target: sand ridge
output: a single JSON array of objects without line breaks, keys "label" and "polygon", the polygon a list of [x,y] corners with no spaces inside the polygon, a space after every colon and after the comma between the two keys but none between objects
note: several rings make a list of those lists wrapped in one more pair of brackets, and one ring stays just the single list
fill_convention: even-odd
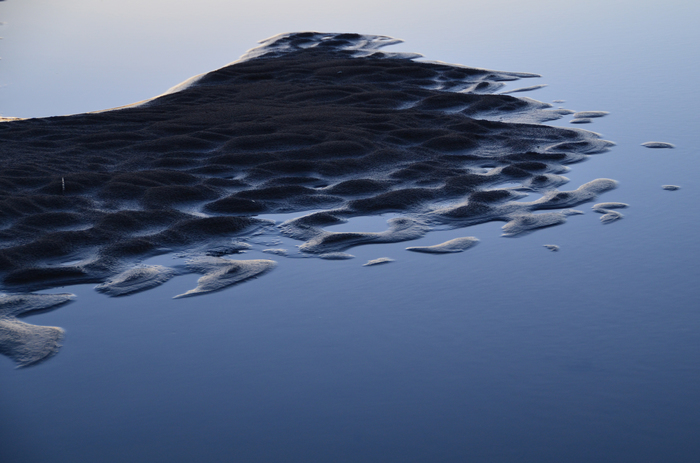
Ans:
[{"label": "sand ridge", "polygon": [[[382,36],[307,32],[283,34],[269,39],[234,63],[191,79],[156,98],[116,110],[57,117],[0,122],[0,290],[19,293],[78,283],[96,282],[100,291],[116,296],[150,288],[182,273],[203,272],[193,263],[174,270],[138,266],[148,256],[182,251],[194,259],[217,259],[239,252],[253,233],[285,235],[301,241],[299,252],[331,260],[353,257],[343,251],[358,245],[419,239],[437,225],[457,228],[490,221],[503,221],[505,235],[514,235],[565,222],[568,208],[594,199],[598,194],[616,187],[612,179],[597,179],[570,191],[557,191],[566,181],[567,166],[608,150],[613,144],[585,130],[547,126],[542,123],[574,112],[534,100],[496,93],[506,82],[537,75],[495,71],[414,59],[421,55],[380,51],[398,40]],[[218,289],[272,269],[274,261],[233,261],[227,258],[204,273],[199,286],[182,297]],[[382,233],[337,233],[322,228],[355,217],[388,213],[402,213]],[[298,217],[278,226],[258,216],[275,213],[299,213]],[[516,201],[529,193],[541,197],[530,202]],[[543,209],[562,209],[554,212],[536,213]]]}]

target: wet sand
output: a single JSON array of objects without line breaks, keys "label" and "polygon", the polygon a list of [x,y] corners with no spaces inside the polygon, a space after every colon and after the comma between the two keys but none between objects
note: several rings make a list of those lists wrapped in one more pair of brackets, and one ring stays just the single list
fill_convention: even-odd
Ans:
[{"label": "wet sand", "polygon": [[[567,191],[559,191],[568,165],[608,150],[611,144],[592,132],[543,124],[572,112],[530,99],[495,93],[508,81],[535,76],[414,60],[419,55],[382,52],[379,48],[398,42],[388,37],[351,34],[293,33],[272,37],[232,64],[194,78],[154,99],[114,110],[42,119],[7,120],[0,125],[0,273],[2,291],[20,293],[79,283],[97,283],[100,291],[115,296],[147,289],[183,273],[204,273],[198,287],[180,296],[220,289],[271,269],[275,262],[222,259],[241,250],[235,246],[260,230],[299,239],[301,254],[329,259],[352,257],[343,251],[358,245],[395,242],[421,238],[435,226],[459,228],[491,221],[505,221],[504,235],[513,236],[565,222],[571,208],[617,186],[612,179],[597,179]],[[389,212],[403,215],[390,221],[385,232],[331,232],[323,229],[351,218]],[[217,269],[189,264],[176,269],[138,267],[145,258],[172,252],[186,253],[195,262],[209,262]],[[256,216],[274,213],[296,213],[300,216],[279,226]],[[518,201],[529,193],[541,197],[529,202]]]}]

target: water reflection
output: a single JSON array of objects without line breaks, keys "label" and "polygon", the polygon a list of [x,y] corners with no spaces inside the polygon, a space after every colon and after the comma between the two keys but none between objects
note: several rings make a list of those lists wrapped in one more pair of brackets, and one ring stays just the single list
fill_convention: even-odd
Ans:
[{"label": "water reflection", "polygon": [[[604,109],[612,114],[586,126],[619,143],[611,155],[593,158],[565,174],[578,186],[602,173],[620,182],[620,188],[600,200],[629,203],[624,219],[607,227],[589,210],[562,229],[552,228],[514,240],[499,239],[499,223],[469,228],[482,242],[465,253],[441,256],[404,252],[405,243],[352,249],[357,258],[344,261],[300,260],[299,266],[281,266],[265,278],[213,295],[205,304],[195,298],[162,303],[180,289],[176,280],[135,296],[129,304],[97,294],[89,287],[72,287],[80,302],[26,319],[33,323],[65,327],[69,334],[61,355],[37,368],[17,371],[3,358],[0,433],[0,455],[5,460],[124,461],[138,454],[173,460],[215,461],[232,457],[242,460],[451,461],[692,461],[698,453],[698,330],[696,270],[698,250],[695,210],[698,136],[694,126],[698,92],[669,82],[669,73],[692,83],[700,76],[697,60],[690,59],[698,41],[697,2],[532,2],[432,3],[430,8],[405,2],[357,3],[236,4],[229,16],[222,5],[206,2],[191,7],[160,3],[20,2],[2,2],[3,25],[2,114],[23,117],[72,113],[119,105],[150,97],[194,74],[219,67],[243,53],[252,40],[288,30],[320,29],[377,32],[407,39],[406,49],[478,67],[537,72],[549,86],[530,95],[544,101],[564,99],[573,110]],[[649,150],[639,145],[648,140],[672,141],[676,150]],[[392,264],[365,270],[360,264],[384,255],[397,259]],[[439,231],[441,242],[460,236],[459,230]],[[661,190],[666,183],[684,186],[674,193]],[[544,243],[557,243],[560,252],[547,253]],[[251,250],[249,257],[264,258],[267,254]],[[436,244],[426,237],[415,245]]]}]

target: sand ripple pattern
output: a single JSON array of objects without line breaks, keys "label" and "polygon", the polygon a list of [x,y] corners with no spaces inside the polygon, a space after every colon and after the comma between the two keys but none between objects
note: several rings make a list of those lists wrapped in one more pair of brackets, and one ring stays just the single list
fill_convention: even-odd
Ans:
[{"label": "sand ripple pattern", "polygon": [[[417,54],[383,52],[381,48],[399,41],[383,36],[305,32],[278,35],[265,41],[232,64],[191,79],[156,98],[116,110],[57,117],[0,122],[0,288],[6,292],[21,293],[71,284],[94,282],[100,291],[116,296],[151,288],[184,273],[204,273],[198,287],[181,297],[213,291],[272,269],[274,261],[211,261],[237,252],[253,233],[263,231],[299,239],[302,254],[329,259],[353,257],[343,251],[358,245],[419,239],[436,226],[459,228],[490,221],[503,221],[505,235],[516,235],[565,222],[568,209],[616,186],[612,179],[597,179],[570,191],[558,191],[569,165],[606,150],[613,144],[586,130],[546,126],[542,123],[573,113],[535,100],[494,93],[507,82],[536,75],[478,69],[436,62],[415,61]],[[357,216],[399,213],[382,233],[337,233],[323,228]],[[183,252],[195,260],[177,269],[139,266],[145,258],[169,252]],[[298,213],[299,217],[278,226],[258,216],[273,213]],[[529,202],[519,201],[528,194],[540,197]],[[14,358],[26,364],[24,353]],[[274,259],[286,259],[281,251]]]}]

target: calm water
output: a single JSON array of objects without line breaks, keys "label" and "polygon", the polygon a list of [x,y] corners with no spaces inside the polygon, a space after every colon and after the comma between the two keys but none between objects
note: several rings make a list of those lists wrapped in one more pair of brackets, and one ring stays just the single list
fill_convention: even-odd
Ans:
[{"label": "calm water", "polygon": [[[353,248],[354,260],[280,259],[280,266],[267,276],[210,296],[172,301],[170,297],[195,284],[196,276],[178,278],[156,289],[122,299],[109,299],[85,286],[68,288],[79,296],[77,302],[26,321],[66,328],[65,345],[57,356],[38,366],[15,371],[9,359],[0,359],[0,462],[144,461],[367,461],[688,462],[700,457],[700,363],[697,217],[699,137],[695,110],[700,102],[698,57],[700,5],[678,1],[561,3],[552,1],[430,2],[430,10],[418,2],[235,2],[114,2],[9,0],[1,4],[0,113],[5,116],[49,116],[113,107],[153,96],[188,77],[227,64],[264,37],[290,30],[339,30],[393,35],[407,40],[395,50],[420,51],[428,58],[499,70],[537,72],[545,77],[511,85],[550,84],[544,89],[525,95],[578,110],[606,110],[612,114],[585,127],[619,144],[612,151],[571,167],[571,187],[601,176],[618,180],[621,186],[600,199],[630,203],[623,220],[603,227],[587,205],[564,225],[513,239],[500,238],[500,223],[430,234],[414,244],[431,244],[459,236],[476,235],[482,243],[465,253],[443,256],[405,253],[406,243]],[[638,145],[649,140],[674,142],[676,150],[649,150]],[[365,269],[361,263],[385,255],[397,262]],[[382,227],[373,221],[356,225],[369,232]],[[562,247],[556,254],[541,247],[549,243]],[[678,191],[662,191],[662,184],[681,185]],[[270,258],[269,254],[250,252],[246,258]]]}]

